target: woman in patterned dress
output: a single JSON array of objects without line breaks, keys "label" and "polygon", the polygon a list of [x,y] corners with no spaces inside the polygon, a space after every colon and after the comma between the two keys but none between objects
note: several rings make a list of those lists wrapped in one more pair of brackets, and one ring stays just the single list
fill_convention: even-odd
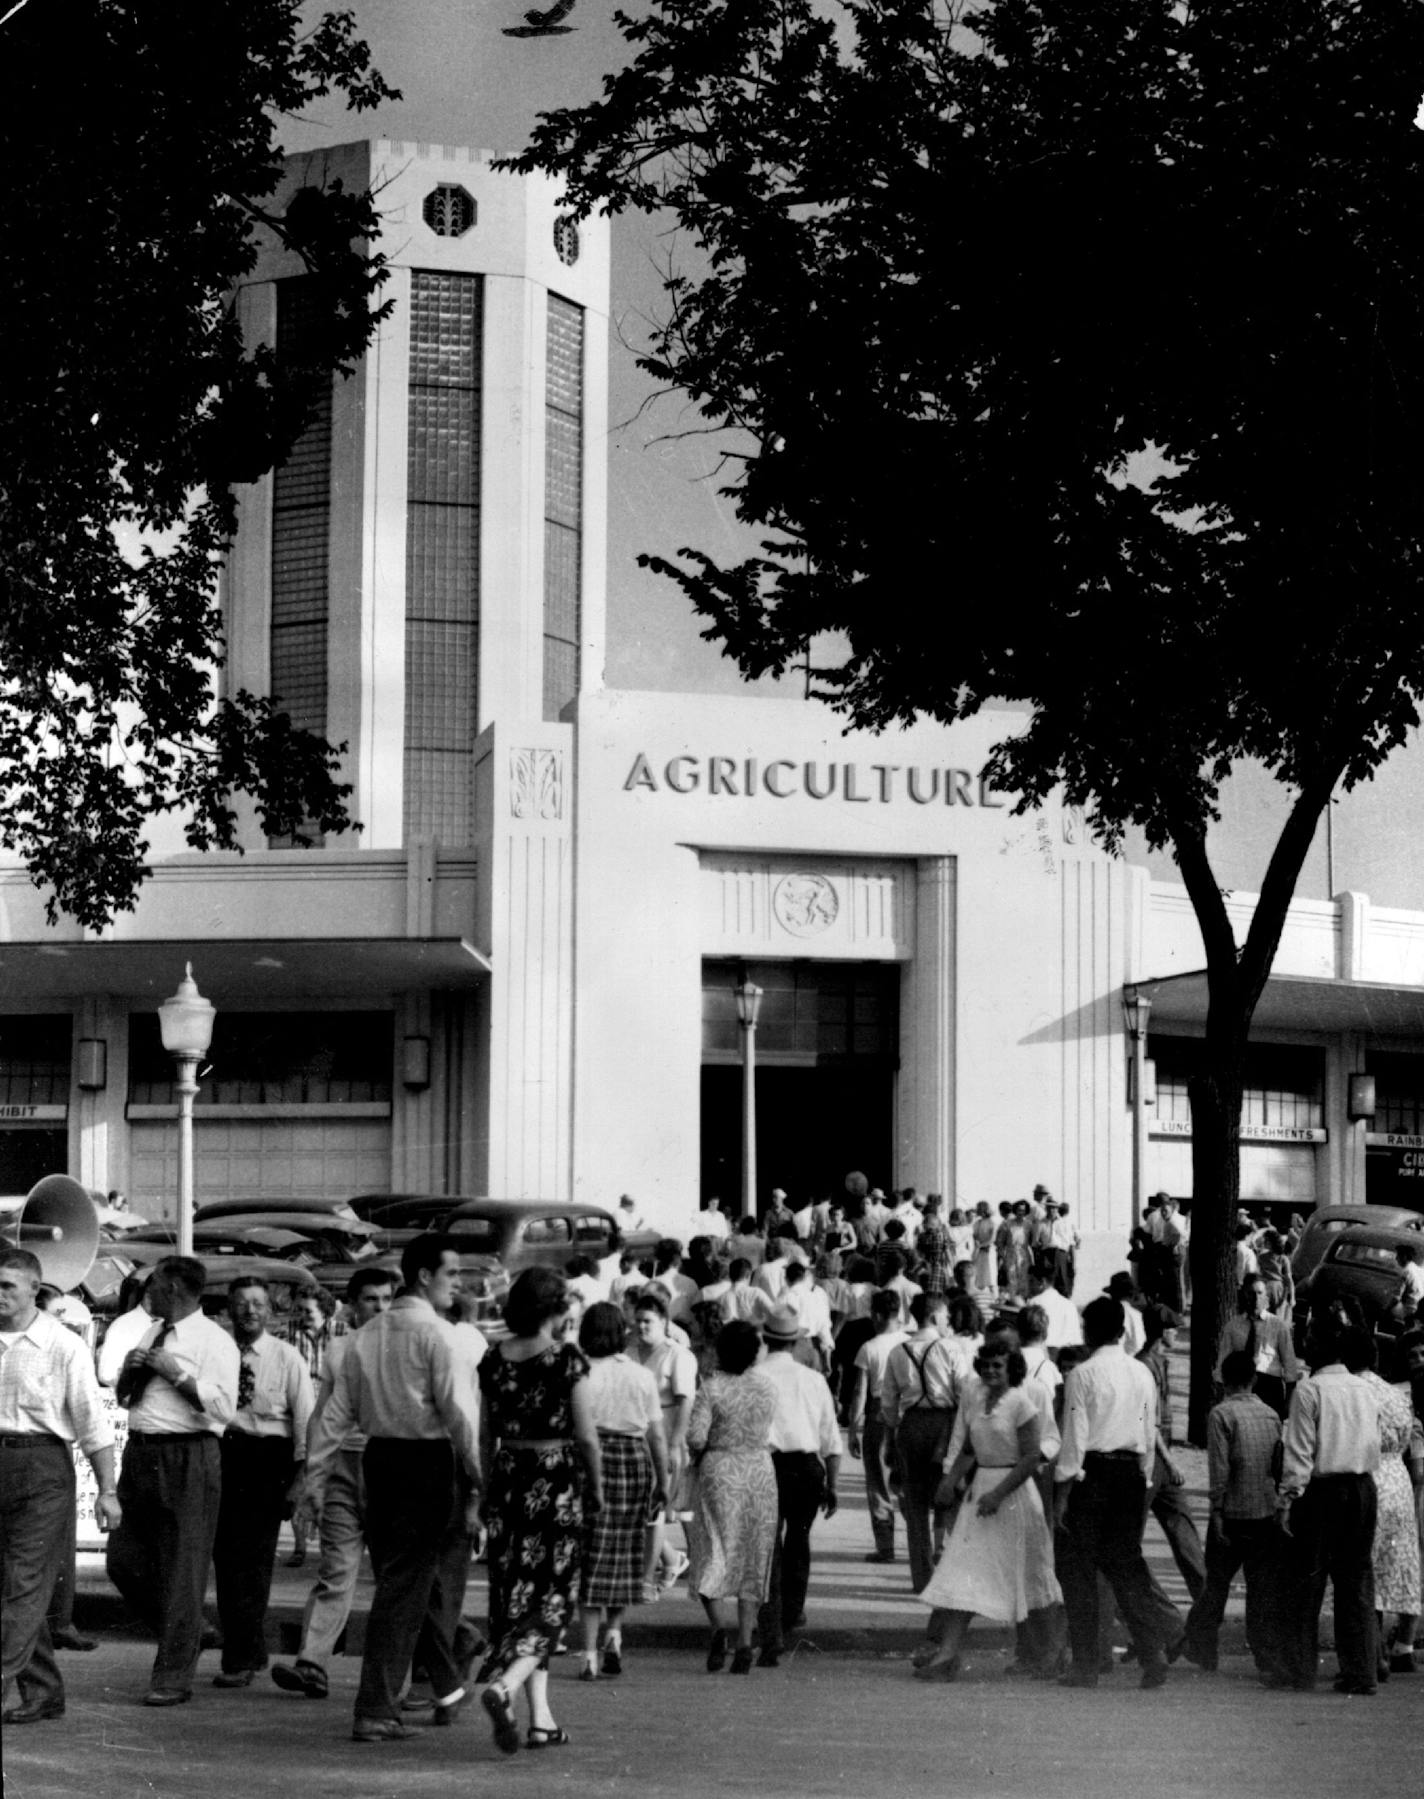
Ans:
[{"label": "woman in patterned dress", "polygon": [[582,1320],[579,1343],[591,1364],[587,1383],[591,1410],[600,1446],[604,1506],[587,1531],[579,1596],[583,1620],[585,1664],[579,1679],[591,1682],[600,1673],[599,1625],[606,1626],[600,1672],[613,1677],[622,1673],[621,1621],[624,1608],[645,1598],[645,1538],[650,1518],[666,1504],[668,1468],[665,1436],[657,1383],[652,1374],[624,1353],[629,1330],[620,1307],[603,1301],[590,1307]]},{"label": "woman in patterned dress", "polygon": [[501,1752],[512,1753],[521,1745],[513,1709],[514,1695],[524,1687],[529,1713],[526,1746],[535,1749],[568,1742],[548,1706],[548,1662],[553,1641],[570,1616],[572,1591],[578,1582],[585,1520],[602,1510],[602,1462],[587,1389],[588,1361],[577,1346],[559,1338],[568,1303],[565,1281],[556,1271],[536,1266],[521,1273],[512,1286],[503,1314],[512,1337],[491,1349],[480,1364],[482,1460],[486,1473],[491,1648],[478,1677],[486,1685],[482,1700]]},{"label": "woman in patterned dress", "polygon": [[738,1636],[731,1672],[745,1675],[752,1666],[752,1637],[759,1607],[768,1594],[778,1515],[776,1481],[768,1443],[775,1402],[774,1389],[753,1370],[761,1351],[761,1333],[749,1321],[737,1320],[725,1324],[715,1345],[719,1369],[697,1391],[688,1428],[687,1445],[697,1464],[697,1502],[688,1530],[692,1559],[689,1587],[701,1600],[713,1629],[706,1666],[713,1673],[725,1666],[728,1635],[726,1601],[736,1600]]},{"label": "woman in patterned dress", "polygon": [[[1362,1373],[1375,1395],[1379,1410],[1380,1462],[1374,1475],[1377,1497],[1377,1521],[1372,1555],[1379,1634],[1381,1678],[1387,1678],[1390,1671],[1412,1671],[1421,1579],[1420,1549],[1413,1483],[1406,1458],[1410,1457],[1415,1421],[1407,1373],[1404,1384],[1392,1384],[1371,1368]],[[1384,1628],[1387,1613],[1395,1613],[1395,1631],[1388,1635]]]}]

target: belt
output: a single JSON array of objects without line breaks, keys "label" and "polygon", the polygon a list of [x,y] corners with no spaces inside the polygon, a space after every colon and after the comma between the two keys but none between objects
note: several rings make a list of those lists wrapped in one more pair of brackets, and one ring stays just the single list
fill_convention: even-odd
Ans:
[{"label": "belt", "polygon": [[128,1433],[128,1440],[151,1444],[199,1441],[211,1436],[216,1440],[216,1433],[207,1431],[185,1432],[150,1432],[131,1429]]},{"label": "belt", "polygon": [[70,1448],[66,1441],[53,1433],[0,1433],[0,1449],[31,1449],[52,1446],[64,1449]]},{"label": "belt", "polygon": [[1017,1464],[992,1464],[984,1462],[980,1462],[976,1465],[980,1470],[995,1471],[1003,1471],[1017,1466]]},{"label": "belt", "polygon": [[1093,1460],[1118,1462],[1141,1461],[1141,1452],[1130,1449],[1118,1449],[1109,1451],[1093,1450],[1085,1451],[1084,1462]]}]

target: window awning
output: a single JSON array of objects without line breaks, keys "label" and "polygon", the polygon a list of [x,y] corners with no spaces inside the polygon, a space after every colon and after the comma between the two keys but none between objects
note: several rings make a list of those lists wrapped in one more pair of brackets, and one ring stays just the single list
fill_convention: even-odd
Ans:
[{"label": "window awning", "polygon": [[[1355,1032],[1374,1037],[1424,1036],[1424,987],[1399,987],[1378,983],[1343,981],[1314,977],[1273,975],[1268,981],[1254,1014],[1253,1027],[1288,1032],[1340,1033]],[[1194,970],[1182,974],[1130,983],[1151,1002],[1150,1030],[1174,1025],[1204,1026],[1207,1015],[1208,996],[1206,970]]]},{"label": "window awning", "polygon": [[279,1000],[296,997],[376,997],[423,989],[445,990],[479,986],[492,965],[473,945],[461,938],[185,939],[116,942],[0,943],[0,994],[11,1000],[73,999],[102,993],[160,1003],[176,986],[190,960],[200,989],[220,1007],[242,999]]}]

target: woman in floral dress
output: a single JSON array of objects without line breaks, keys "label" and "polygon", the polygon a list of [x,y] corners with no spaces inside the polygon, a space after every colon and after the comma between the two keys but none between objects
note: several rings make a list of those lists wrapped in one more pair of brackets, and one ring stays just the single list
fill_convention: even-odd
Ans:
[{"label": "woman in floral dress", "polygon": [[[1371,1368],[1362,1375],[1373,1391],[1379,1408],[1380,1464],[1374,1475],[1377,1497],[1377,1520],[1372,1556],[1376,1605],[1380,1628],[1380,1673],[1412,1671],[1415,1635],[1420,1602],[1421,1562],[1413,1483],[1407,1463],[1415,1420],[1409,1384],[1391,1384]],[[1385,1634],[1385,1614],[1395,1613],[1396,1623],[1392,1635]]]},{"label": "woman in floral dress", "polygon": [[725,1601],[736,1600],[738,1636],[731,1672],[745,1674],[752,1666],[752,1635],[759,1607],[768,1593],[778,1514],[776,1479],[768,1445],[775,1400],[774,1389],[753,1370],[761,1349],[760,1331],[744,1320],[725,1324],[715,1344],[719,1368],[696,1392],[686,1440],[696,1463],[697,1503],[687,1531],[692,1559],[689,1586],[700,1599],[714,1629],[706,1665],[711,1673],[725,1666],[728,1634]]},{"label": "woman in floral dress", "polygon": [[568,1621],[578,1580],[585,1520],[602,1509],[600,1449],[587,1392],[588,1361],[577,1345],[560,1338],[569,1299],[563,1278],[552,1269],[527,1268],[513,1284],[503,1312],[512,1337],[492,1348],[480,1364],[482,1461],[487,1473],[485,1516],[488,1533],[491,1648],[478,1677],[487,1684],[482,1699],[501,1752],[513,1753],[521,1744],[513,1713],[513,1696],[524,1687],[529,1711],[528,1748],[541,1748],[568,1742],[548,1706],[548,1666],[552,1642]]}]

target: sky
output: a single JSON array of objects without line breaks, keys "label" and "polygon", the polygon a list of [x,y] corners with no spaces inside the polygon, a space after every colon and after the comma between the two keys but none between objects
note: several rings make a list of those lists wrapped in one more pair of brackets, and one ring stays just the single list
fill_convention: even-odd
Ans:
[{"label": "sky", "polygon": [[[696,418],[676,398],[655,396],[633,362],[661,305],[657,269],[672,246],[654,221],[624,218],[614,222],[609,460],[608,685],[622,688],[800,695],[800,682],[743,684],[733,664],[700,638],[698,622],[676,585],[635,566],[640,550],[671,555],[686,544],[725,560],[746,554],[749,541],[717,487],[715,456],[705,445],[659,441]],[[404,92],[402,101],[366,114],[351,115],[333,100],[286,125],[284,140],[295,151],[374,135],[503,151],[521,149],[539,112],[596,98],[603,73],[622,65],[629,51],[612,21],[615,0],[574,0],[567,36],[515,39],[503,35],[536,0],[345,0],[386,79]],[[1378,905],[1424,910],[1424,752],[1416,738],[1355,795],[1341,797],[1334,809],[1334,891],[1362,890]],[[1286,805],[1281,791],[1261,770],[1246,768],[1223,791],[1223,824],[1208,841],[1221,886],[1256,892]],[[1331,890],[1325,829],[1321,827],[1297,890],[1304,897],[1326,898]],[[1147,863],[1158,878],[1175,879],[1174,864],[1129,838],[1128,860]],[[638,0],[622,0],[636,14]]]}]

